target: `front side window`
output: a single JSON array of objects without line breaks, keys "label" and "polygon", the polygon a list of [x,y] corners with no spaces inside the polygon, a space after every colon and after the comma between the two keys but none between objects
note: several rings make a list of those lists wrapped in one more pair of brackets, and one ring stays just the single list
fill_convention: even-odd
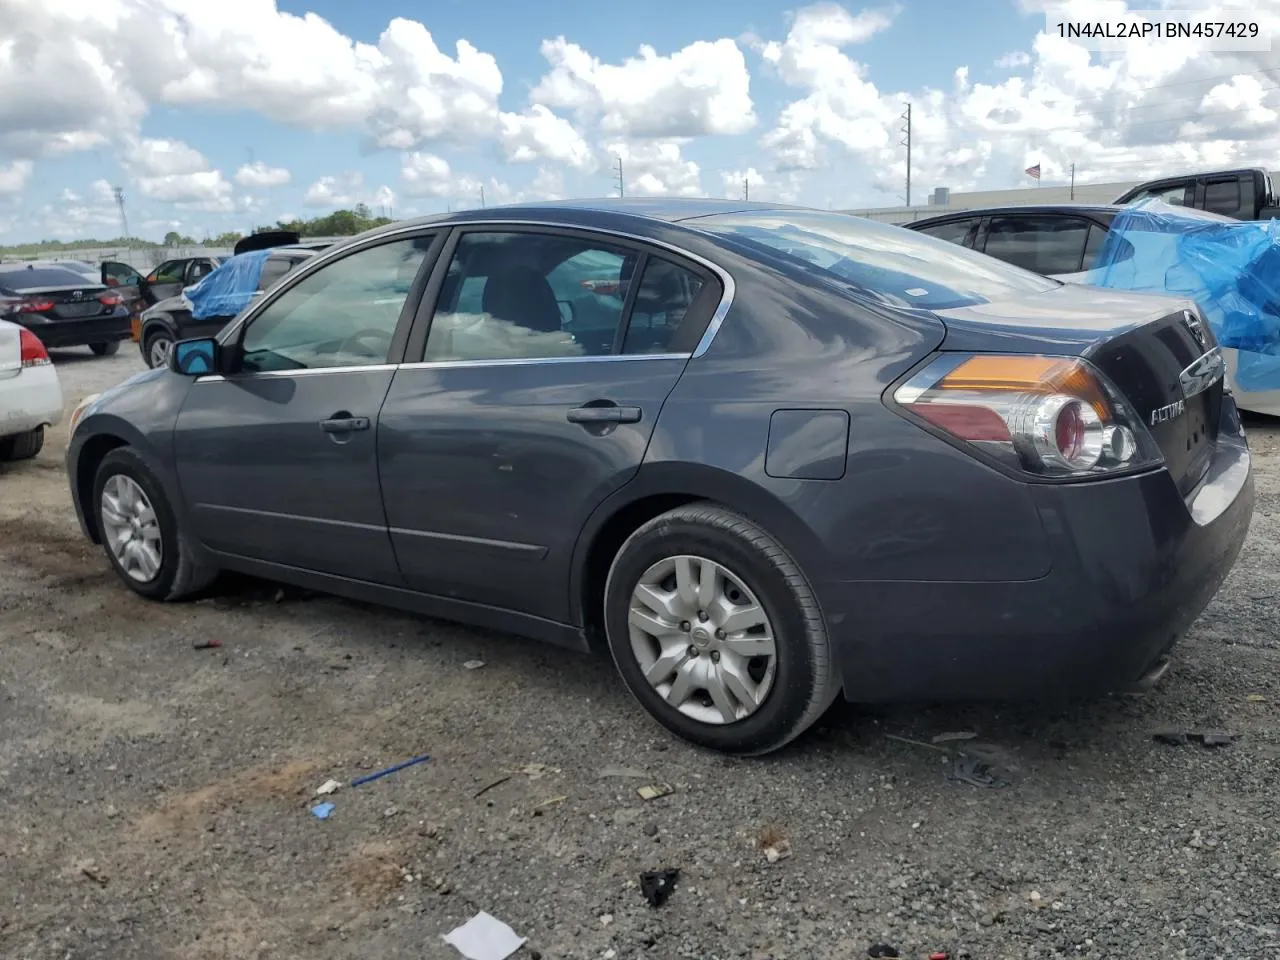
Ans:
[{"label": "front side window", "polygon": [[281,257],[270,257],[264,261],[260,274],[257,289],[262,292],[269,289],[291,269],[295,262],[289,259]]},{"label": "front side window", "polygon": [[1184,206],[1193,206],[1193,185],[1184,183],[1175,185],[1158,187],[1146,190],[1131,198],[1130,203],[1153,198],[1171,205]]},{"label": "front side window", "polygon": [[183,283],[183,261],[167,261],[158,266],[147,278],[148,282],[155,283]]},{"label": "front side window", "polygon": [[960,246],[900,227],[845,214],[811,211],[771,210],[758,212],[715,215],[693,220],[689,223],[748,251],[782,260],[822,277],[852,285],[861,295],[899,306],[940,310],[1053,290],[1060,284]]},{"label": "front side window", "polygon": [[988,230],[985,247],[987,255],[1044,275],[1073,273],[1080,270],[1085,251],[1089,227],[1087,222],[1075,218],[1040,216],[1009,216],[993,218]]},{"label": "front side window", "polygon": [[420,236],[381,244],[349,255],[322,267],[280,295],[250,321],[241,340],[241,367],[246,373],[351,366],[386,362],[393,335],[413,283],[432,243],[432,236]]},{"label": "front side window", "polygon": [[537,359],[580,356],[604,356],[613,352],[637,255],[609,244],[556,235],[521,232],[501,233],[471,232],[459,238],[431,323],[424,359],[428,361]]}]

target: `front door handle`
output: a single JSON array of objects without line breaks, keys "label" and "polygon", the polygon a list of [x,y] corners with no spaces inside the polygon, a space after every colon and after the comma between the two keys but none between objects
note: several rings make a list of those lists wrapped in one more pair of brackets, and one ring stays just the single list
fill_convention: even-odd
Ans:
[{"label": "front door handle", "polygon": [[330,434],[341,434],[370,429],[370,419],[366,417],[347,417],[337,417],[320,421],[320,426],[323,432]]},{"label": "front door handle", "polygon": [[571,409],[566,413],[567,420],[572,423],[587,424],[601,424],[636,423],[640,422],[642,414],[641,408],[637,406],[620,406],[613,404],[594,406],[588,405]]}]

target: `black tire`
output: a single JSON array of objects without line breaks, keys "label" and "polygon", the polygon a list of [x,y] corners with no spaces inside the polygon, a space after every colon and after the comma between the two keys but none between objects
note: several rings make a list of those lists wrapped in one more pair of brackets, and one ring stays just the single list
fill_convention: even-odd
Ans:
[{"label": "black tire", "polygon": [[[811,726],[830,706],[840,690],[823,617],[809,582],[789,554],[767,533],[746,518],[711,503],[696,503],[669,511],[644,524],[626,540],[613,561],[605,586],[605,627],[611,654],[628,688],[652,716],[673,733],[698,745],[732,754],[761,755],[781,748]],[[773,682],[762,704],[746,718],[723,724],[703,723],[678,711],[649,683],[630,645],[629,614],[632,592],[645,571],[662,559],[693,554],[721,564],[755,594],[774,627],[777,664]]]},{"label": "black tire", "polygon": [[0,439],[0,461],[14,461],[30,459],[36,457],[43,448],[45,437],[45,431],[43,426],[24,433]]},{"label": "black tire", "polygon": [[92,352],[98,356],[111,356],[117,353],[120,345],[120,341],[108,341],[110,342],[95,343],[89,345]]},{"label": "black tire", "polygon": [[161,533],[161,563],[159,572],[151,581],[141,582],[129,576],[116,559],[109,546],[105,534],[101,537],[108,560],[123,582],[140,595],[155,601],[174,601],[198,592],[208,586],[217,576],[218,570],[209,563],[180,528],[162,485],[142,459],[130,447],[119,447],[109,452],[99,465],[93,484],[93,500],[84,507],[90,511],[100,533],[104,530],[102,516],[102,492],[109,479],[119,474],[129,477],[140,486],[152,505]]},{"label": "black tire", "polygon": [[161,328],[153,330],[143,338],[142,353],[144,361],[148,367],[154,369],[153,356],[155,345],[161,341],[166,342],[171,351],[175,339],[166,330]]}]

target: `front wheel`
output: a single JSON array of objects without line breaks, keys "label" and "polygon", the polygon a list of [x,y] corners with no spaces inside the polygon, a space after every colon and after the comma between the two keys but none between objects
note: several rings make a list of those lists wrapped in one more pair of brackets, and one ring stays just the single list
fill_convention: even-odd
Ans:
[{"label": "front wheel", "polygon": [[702,746],[735,754],[758,755],[778,749],[802,733],[828,708],[839,691],[823,617],[809,583],[790,555],[766,532],[740,515],[705,502],[678,508],[647,522],[628,538],[614,559],[605,588],[606,633],[613,658],[629,690],[656,719],[675,734]]},{"label": "front wheel", "polygon": [[153,332],[146,337],[143,350],[144,359],[148,366],[153,369],[165,366],[168,361],[168,356],[173,347],[174,339],[165,331],[159,330]]},{"label": "front wheel", "polygon": [[104,549],[116,573],[134,591],[151,600],[175,600],[203,589],[215,578],[217,571],[201,558],[188,536],[182,531],[161,484],[144,461],[129,447],[120,447],[109,452],[98,467],[93,488],[93,502],[85,506],[92,510]]},{"label": "front wheel", "polygon": [[90,344],[90,348],[93,353],[98,356],[111,356],[116,354],[119,349],[119,341],[105,342]]}]

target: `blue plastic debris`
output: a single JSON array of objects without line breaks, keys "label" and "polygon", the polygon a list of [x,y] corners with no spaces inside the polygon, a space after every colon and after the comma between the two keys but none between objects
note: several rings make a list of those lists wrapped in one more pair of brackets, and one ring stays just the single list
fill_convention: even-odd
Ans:
[{"label": "blue plastic debris", "polygon": [[381,778],[411,766],[426,762],[431,759],[429,755],[422,755],[376,772],[363,776],[352,781],[350,786],[355,787]]},{"label": "blue plastic debris", "polygon": [[191,312],[193,320],[202,320],[214,317],[234,317],[250,303],[257,291],[263,265],[272,251],[268,249],[240,254],[229,258],[194,285],[184,289],[183,294],[191,305]]},{"label": "blue plastic debris", "polygon": [[335,808],[335,804],[330,802],[326,802],[315,805],[311,808],[311,812],[317,819],[327,819]]},{"label": "blue plastic debris", "polygon": [[1195,300],[1220,346],[1239,351],[1235,381],[1241,391],[1280,390],[1280,232],[1275,221],[1235,221],[1154,200],[1143,200],[1127,208],[1116,216],[1095,267],[1080,279],[1085,283],[1109,288],[1173,294]]}]

